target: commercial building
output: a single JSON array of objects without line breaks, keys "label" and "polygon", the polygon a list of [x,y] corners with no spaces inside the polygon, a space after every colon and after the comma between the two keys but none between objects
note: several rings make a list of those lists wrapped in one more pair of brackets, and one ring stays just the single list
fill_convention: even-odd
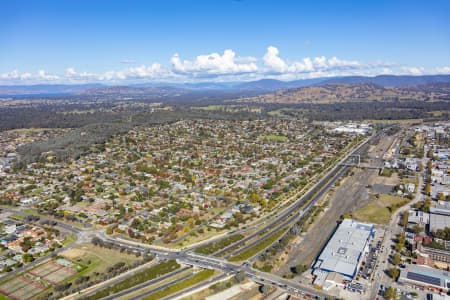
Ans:
[{"label": "commercial building", "polygon": [[398,281],[400,283],[413,286],[425,287],[439,291],[443,291],[447,292],[450,288],[450,279],[449,272],[432,268],[431,267],[416,265],[408,264],[405,268],[401,269],[400,275]]},{"label": "commercial building", "polygon": [[450,251],[444,250],[421,246],[421,247],[418,248],[419,253],[426,255],[434,261],[438,261],[448,263],[450,263]]},{"label": "commercial building", "polygon": [[450,227],[450,208],[443,205],[439,205],[435,207],[430,207],[430,231],[434,232],[435,231],[439,229],[443,229],[446,227]]},{"label": "commercial building", "polygon": [[373,224],[362,223],[349,219],[345,219],[339,226],[321,253],[314,267],[314,273],[334,272],[353,279],[356,275],[362,259],[364,255],[369,249],[369,241],[374,235],[374,228]]},{"label": "commercial building", "polygon": [[424,225],[429,224],[430,216],[428,213],[422,211],[416,210],[411,210],[409,211],[408,222],[411,223],[412,223]]}]

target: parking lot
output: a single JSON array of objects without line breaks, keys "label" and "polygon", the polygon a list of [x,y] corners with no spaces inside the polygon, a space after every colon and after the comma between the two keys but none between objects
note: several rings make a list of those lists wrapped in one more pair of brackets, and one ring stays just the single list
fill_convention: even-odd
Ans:
[{"label": "parking lot", "polygon": [[381,227],[377,227],[375,236],[369,245],[369,249],[368,253],[364,257],[360,269],[358,273],[358,277],[368,281],[367,282],[369,285],[372,279],[373,272],[377,264],[379,263],[378,260],[380,252],[384,250],[382,244],[383,239],[385,231]]}]

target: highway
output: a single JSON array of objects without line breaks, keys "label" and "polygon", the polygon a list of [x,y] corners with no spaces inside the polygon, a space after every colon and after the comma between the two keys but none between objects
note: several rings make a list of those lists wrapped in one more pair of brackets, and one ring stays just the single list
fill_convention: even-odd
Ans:
[{"label": "highway", "polygon": [[[147,245],[124,240],[118,240],[103,233],[97,232],[96,236],[102,240],[107,241],[134,251],[148,251],[154,255],[159,259],[175,259],[179,262],[188,265],[202,268],[219,270],[226,274],[234,274],[238,272],[243,272],[251,279],[262,284],[267,284],[284,290],[295,295],[316,297],[320,299],[328,297],[325,293],[316,290],[308,286],[302,285],[292,280],[284,279],[276,275],[271,274],[252,269],[249,263],[245,262],[241,265],[227,261],[228,260],[211,256],[197,254],[191,251],[184,250],[178,251],[169,251],[164,249],[160,249]],[[225,253],[253,239],[257,239],[251,243],[232,253],[233,256],[252,247],[263,239],[268,237],[283,229],[291,226],[319,200],[350,167],[337,164],[306,193],[295,201],[292,205],[276,216],[274,220],[252,234],[237,242],[220,250],[213,255],[218,256]],[[379,138],[382,132],[379,132],[364,142],[344,158],[343,161],[350,155],[359,155],[366,151],[369,145],[375,138]],[[143,287],[137,286],[128,290],[112,296],[112,299],[135,292]],[[148,283],[145,286],[151,285],[162,280],[162,278],[157,278],[154,282]]]},{"label": "highway", "polygon": [[[183,299],[183,295],[185,295],[189,293],[192,293],[197,290],[203,289],[211,285],[216,282],[223,280],[227,278],[227,274],[223,274],[216,276],[206,281],[204,281],[198,284],[178,292],[164,298],[165,299]],[[142,298],[137,298],[140,299]]]},{"label": "highway", "polygon": [[[261,242],[261,240],[265,239],[276,233],[284,228],[289,228],[293,226],[316,202],[328,191],[343,174],[347,171],[348,167],[342,167],[333,177],[320,188],[320,190],[310,194],[305,195],[300,199],[301,203],[305,203],[311,196],[313,197],[304,208],[299,211],[300,212],[295,213],[297,209],[301,207],[301,205],[292,208],[289,215],[284,222],[280,222],[272,223],[271,231],[258,239],[234,252],[230,255],[226,256],[228,258],[239,254],[256,245]],[[287,229],[283,235],[289,233]],[[279,239],[283,238],[281,235]]]},{"label": "highway", "polygon": [[[157,283],[164,280],[181,273],[191,268],[189,267],[184,267],[169,273],[161,276],[157,278],[135,286],[129,289],[120,292],[110,296],[101,299],[105,300],[113,300],[118,298],[135,292],[141,289],[148,287]],[[152,293],[156,292],[165,288],[175,283],[179,282],[192,276],[192,274],[188,274],[180,278],[170,282],[148,292],[142,294],[138,297],[130,298],[133,299],[140,299]],[[94,294],[95,292],[91,293]]]},{"label": "highway", "polygon": [[[198,267],[206,269],[213,269],[221,271],[225,274],[235,274],[239,272],[243,272],[250,278],[258,282],[271,285],[275,287],[283,289],[291,293],[299,295],[306,295],[306,294],[323,298],[327,297],[327,295],[314,289],[300,284],[293,281],[281,278],[275,275],[255,270],[245,264],[241,265],[233,263],[221,258],[197,254],[192,252],[180,251],[172,252],[152,248],[151,246],[145,245],[140,246],[122,241],[118,241],[112,238],[107,237],[106,241],[115,243],[115,244],[133,251],[143,251],[147,250],[161,260],[170,259],[176,259],[178,262],[186,265]],[[124,296],[143,288],[143,286],[137,286],[130,289],[111,296],[114,299],[120,296]],[[162,276],[149,284],[144,284],[147,286],[154,284],[167,278]]]},{"label": "highway", "polygon": [[[238,272],[243,272],[251,279],[262,284],[267,284],[284,290],[292,294],[300,296],[309,296],[321,299],[328,297],[328,295],[312,288],[308,286],[302,285],[292,280],[284,279],[276,275],[252,269],[248,261],[241,265],[230,262],[226,259],[210,256],[197,254],[191,251],[183,250],[179,251],[175,250],[161,249],[153,246],[130,241],[122,240],[108,236],[104,232],[91,230],[83,230],[59,221],[58,226],[74,233],[84,240],[89,236],[95,236],[100,239],[128,249],[135,252],[143,252],[147,251],[156,256],[159,260],[174,259],[181,263],[191,266],[222,271],[225,274],[234,274]],[[276,233],[285,228],[288,229],[318,201],[350,167],[337,164],[324,176],[307,192],[296,200],[293,204],[280,213],[270,222],[262,228],[249,235],[243,239],[213,254],[219,256],[236,248],[251,240],[256,240],[235,251],[230,255],[235,255],[252,247],[262,240]],[[113,299],[133,293],[143,288],[154,284],[177,274],[173,272],[166,275],[111,296],[105,299]],[[369,143],[380,136],[383,132],[378,132],[359,146],[342,160],[343,161],[350,155],[357,155],[361,154],[368,149]],[[21,211],[11,210],[13,212],[28,215]],[[28,269],[31,265],[29,264],[25,267]],[[65,247],[58,250],[62,251]]]},{"label": "highway", "polygon": [[[291,280],[285,279],[273,274],[262,272],[251,268],[248,261],[241,265],[227,261],[228,260],[211,256],[197,254],[191,251],[169,251],[161,249],[156,249],[148,245],[138,245],[123,240],[119,241],[104,234],[98,237],[134,251],[142,251],[147,250],[156,256],[160,259],[175,259],[179,262],[188,265],[202,268],[219,270],[226,274],[234,274],[238,272],[243,272],[251,279],[262,284],[267,284],[284,290],[294,295],[316,297],[320,299],[328,297],[329,295]],[[276,219],[254,233],[236,243],[225,248],[214,254],[216,256],[227,252],[244,243],[261,235],[265,238],[288,226],[291,226],[317,202],[339,178],[341,178],[350,167],[337,165],[324,176],[316,185],[300,198],[292,205],[277,216]],[[367,150],[370,142],[379,135],[378,134],[373,136],[362,144],[349,155],[357,155],[362,153]],[[262,240],[260,237],[259,239],[234,252],[236,254],[246,250]],[[137,286],[132,292],[141,289]],[[121,295],[112,295],[116,298]],[[281,224],[279,220],[285,220]],[[296,211],[303,207],[299,212]]]},{"label": "highway", "polygon": [[[183,276],[172,281],[167,283],[163,284],[160,286],[148,291],[142,293],[138,296],[129,298],[129,300],[138,300],[142,299],[147,296],[157,292],[165,289],[169,287],[174,284],[181,282],[193,276],[193,274],[186,274],[188,275]],[[117,295],[112,296],[104,299],[112,300],[117,298],[118,297],[118,293]]]},{"label": "highway", "polygon": [[[269,237],[287,226],[291,226],[313,206],[334,184],[337,180],[341,178],[350,167],[337,164],[308,191],[298,199],[288,208],[279,214],[276,219],[254,233],[235,243],[230,245],[213,254],[219,256],[257,237],[259,238],[255,241],[236,251],[226,257],[230,257],[238,254],[250,248],[260,242],[260,241]],[[384,133],[383,132],[379,132],[363,143],[341,160],[344,161],[351,155],[359,155],[367,151],[369,144],[374,140]],[[305,203],[307,203],[305,207],[299,212],[295,214]],[[284,222],[280,223],[280,220],[285,220]]]}]

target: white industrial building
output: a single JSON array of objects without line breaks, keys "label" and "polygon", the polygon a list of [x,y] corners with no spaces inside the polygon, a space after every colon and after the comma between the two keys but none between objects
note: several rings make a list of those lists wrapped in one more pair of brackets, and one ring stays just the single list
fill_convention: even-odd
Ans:
[{"label": "white industrial building", "polygon": [[334,272],[353,279],[356,275],[362,259],[364,255],[369,249],[369,241],[374,235],[374,228],[373,224],[363,223],[348,219],[344,219],[335,232],[321,253],[314,267],[314,274],[320,274]]},{"label": "white industrial building", "polygon": [[409,210],[408,222],[411,223],[424,225],[429,224],[430,216],[430,214],[422,211],[416,210]]}]

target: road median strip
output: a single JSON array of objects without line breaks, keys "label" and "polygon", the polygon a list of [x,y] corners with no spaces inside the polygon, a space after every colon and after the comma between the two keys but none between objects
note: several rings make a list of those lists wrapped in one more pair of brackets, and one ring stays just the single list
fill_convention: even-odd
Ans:
[{"label": "road median strip", "polygon": [[201,282],[206,280],[214,275],[215,271],[208,269],[199,272],[192,276],[184,280],[177,283],[171,285],[164,289],[151,294],[144,298],[144,300],[152,300],[161,299],[165,297],[193,286]]},{"label": "road median strip", "polygon": [[236,255],[229,258],[229,261],[233,262],[245,260],[254,256],[260,252],[267,248],[271,245],[285,233],[287,229],[286,228],[278,232],[271,235],[265,239],[248,249]]},{"label": "road median strip", "polygon": [[138,273],[116,284],[105,289],[101,290],[90,296],[85,297],[81,299],[88,300],[94,300],[103,298],[117,293],[158,277],[162,275],[173,271],[181,267],[175,260],[168,260],[170,261],[163,262],[150,268],[147,270]]}]

